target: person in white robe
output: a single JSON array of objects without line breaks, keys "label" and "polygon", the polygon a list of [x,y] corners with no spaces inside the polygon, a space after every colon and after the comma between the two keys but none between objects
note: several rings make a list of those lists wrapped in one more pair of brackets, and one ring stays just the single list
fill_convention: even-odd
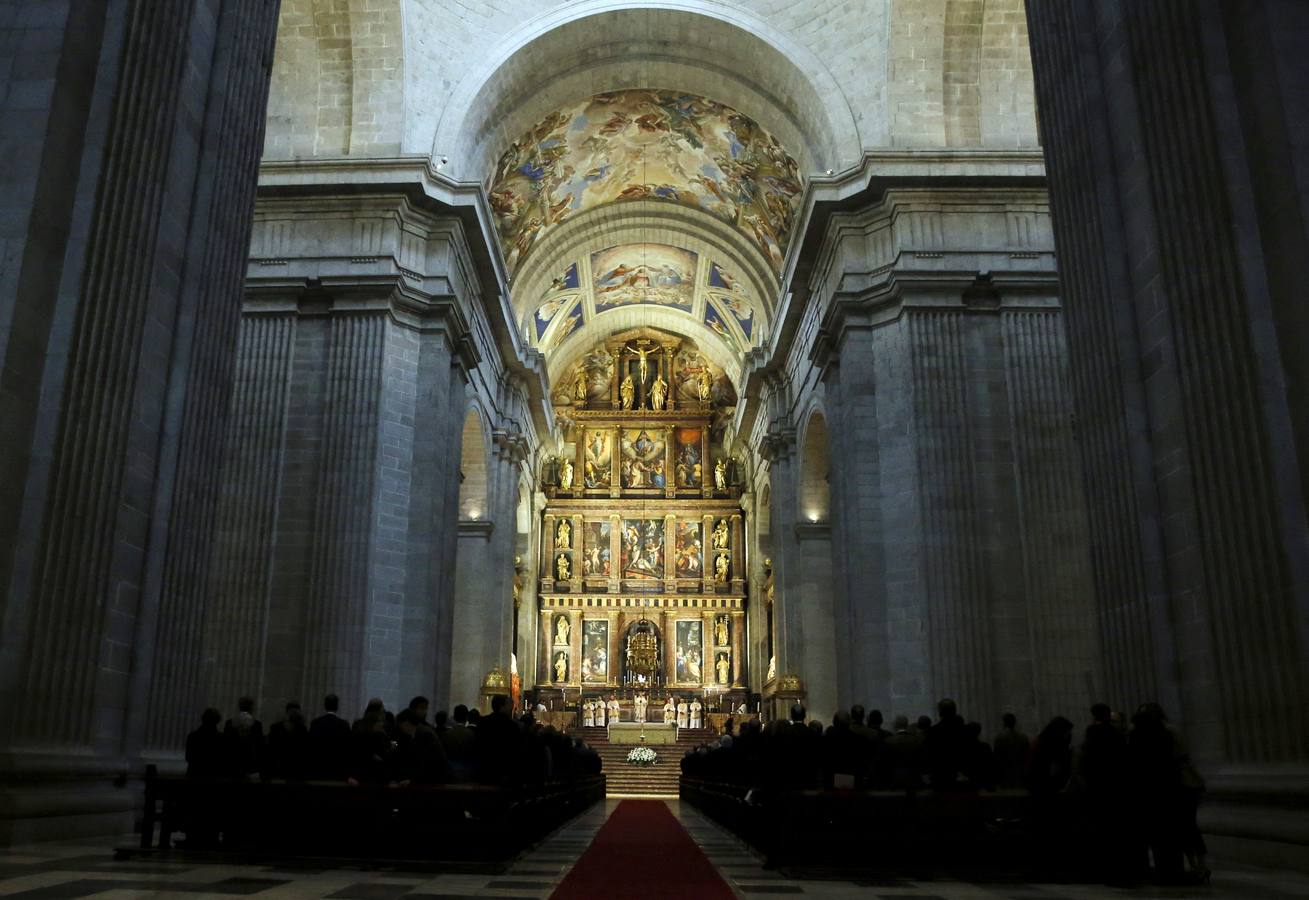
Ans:
[{"label": "person in white robe", "polygon": [[621,705],[619,700],[612,696],[608,704],[609,714],[609,718],[610,724],[620,722],[620,715]]},{"label": "person in white robe", "polygon": [[689,705],[684,699],[680,699],[677,705],[677,723],[679,728],[685,728],[689,727]]},{"label": "person in white robe", "polygon": [[699,699],[695,698],[690,705],[689,709],[690,715],[690,728],[695,729],[702,728],[702,705]]},{"label": "person in white robe", "polygon": [[636,722],[644,724],[646,721],[646,713],[648,701],[644,694],[638,694],[634,701],[634,713]]},{"label": "person in white robe", "polygon": [[603,699],[598,699],[595,701],[595,727],[606,727],[606,705]]},{"label": "person in white robe", "polygon": [[583,704],[583,727],[594,727],[595,713],[594,702],[588,701]]},{"label": "person in white robe", "polygon": [[667,723],[671,723],[675,721],[676,709],[674,701],[670,694],[663,707],[663,722]]}]

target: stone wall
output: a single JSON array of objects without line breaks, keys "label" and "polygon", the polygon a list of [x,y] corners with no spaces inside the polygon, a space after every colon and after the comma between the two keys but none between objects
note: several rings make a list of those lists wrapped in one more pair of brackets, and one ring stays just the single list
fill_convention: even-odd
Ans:
[{"label": "stone wall", "polygon": [[551,109],[595,93],[600,85],[688,90],[736,106],[779,135],[811,172],[857,164],[860,150],[878,147],[1030,147],[1036,144],[1034,106],[1022,0],[875,0],[866,3],[686,0],[664,0],[636,8],[607,0],[462,3],[439,0],[286,0],[279,41],[266,156],[271,159],[323,156],[447,155],[457,177],[478,181],[505,146]]},{"label": "stone wall", "polygon": [[0,445],[5,494],[0,502],[0,570],[4,623],[0,644],[0,709],[4,709],[3,839],[124,827],[133,796],[111,784],[157,742],[176,744],[195,708],[192,684],[217,489],[217,455],[226,414],[257,161],[262,140],[277,3],[246,0],[231,4],[53,3],[7,7],[6,126],[6,198],[3,275],[0,279],[0,401],[6,438]]}]

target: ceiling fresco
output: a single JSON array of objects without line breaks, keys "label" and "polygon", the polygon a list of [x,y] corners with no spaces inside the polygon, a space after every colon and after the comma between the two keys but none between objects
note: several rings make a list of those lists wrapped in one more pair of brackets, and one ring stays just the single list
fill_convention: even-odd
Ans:
[{"label": "ceiling fresco", "polygon": [[525,337],[543,350],[551,353],[593,316],[636,305],[657,306],[685,314],[690,322],[704,325],[717,334],[735,355],[752,346],[763,330],[755,299],[727,265],[714,260],[702,260],[698,253],[678,247],[648,242],[623,244],[596,251],[559,267],[535,305],[526,310],[523,325]]},{"label": "ceiling fresco", "polygon": [[798,165],[775,138],[742,113],[707,98],[664,90],[627,90],[600,94],[551,114],[511,145],[501,158],[489,189],[504,256],[512,272],[544,234],[582,210],[604,204],[635,200],[656,200],[693,207],[718,218],[747,235],[776,273],[780,271],[802,190]]},{"label": "ceiling fresco", "polygon": [[643,243],[610,248],[591,255],[591,264],[596,313],[631,303],[644,303],[674,307],[689,312],[693,304],[698,254],[666,245]]}]

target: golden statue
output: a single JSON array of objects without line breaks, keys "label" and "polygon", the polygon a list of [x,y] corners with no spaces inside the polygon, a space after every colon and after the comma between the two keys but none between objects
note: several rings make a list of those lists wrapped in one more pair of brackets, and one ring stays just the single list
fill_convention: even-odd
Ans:
[{"label": "golden statue", "polygon": [[569,644],[570,626],[569,620],[566,617],[561,615],[556,620],[555,644],[565,645]]},{"label": "golden statue", "polygon": [[574,469],[572,461],[568,459],[564,459],[560,471],[560,479],[559,483],[560,489],[567,491],[572,489],[574,473]]},{"label": "golden statue", "polygon": [[557,579],[563,581],[569,580],[570,576],[570,564],[568,556],[561,553],[556,560]]},{"label": "golden statue", "polygon": [[726,491],[727,487],[726,478],[726,461],[720,457],[715,464],[714,473],[715,486],[718,491]]},{"label": "golden statue", "polygon": [[727,554],[723,553],[718,555],[715,562],[715,580],[719,583],[726,583],[728,579],[730,562]]},{"label": "golden statue", "polygon": [[561,652],[556,655],[554,663],[555,676],[557,682],[565,682],[567,679],[567,668],[568,666],[566,653]]},{"label": "golden statue", "polygon": [[579,368],[574,381],[574,399],[581,403],[585,403],[588,394],[587,385],[587,375],[585,369]]},{"label": "golden statue", "polygon": [[656,411],[663,410],[665,406],[667,394],[667,384],[662,377],[662,375],[657,375],[655,380],[651,388],[651,408]]},{"label": "golden statue", "polygon": [[712,395],[713,378],[709,372],[707,367],[702,369],[698,379],[698,395],[699,399],[702,403],[706,403],[710,402]]},{"label": "golden statue", "polygon": [[726,646],[729,642],[729,636],[727,618],[724,616],[718,618],[716,622],[715,629],[716,642],[718,646]]},{"label": "golden statue", "polygon": [[727,519],[719,519],[711,534],[712,545],[714,549],[728,549],[730,538]]},{"label": "golden statue", "polygon": [[560,521],[557,531],[556,546],[563,549],[570,549],[571,533],[571,527],[569,521],[565,519]]},{"label": "golden statue", "polygon": [[638,354],[639,358],[638,369],[641,383],[644,385],[648,379],[648,367],[647,356],[656,348],[653,346],[647,346],[644,350],[638,342],[633,351]]},{"label": "golden statue", "polygon": [[621,407],[625,410],[629,410],[633,408],[635,397],[635,389],[632,377],[629,373],[624,378],[620,385]]},{"label": "golden statue", "polygon": [[720,684],[725,684],[729,683],[730,677],[730,662],[727,654],[719,654],[715,666],[717,673],[717,679]]}]

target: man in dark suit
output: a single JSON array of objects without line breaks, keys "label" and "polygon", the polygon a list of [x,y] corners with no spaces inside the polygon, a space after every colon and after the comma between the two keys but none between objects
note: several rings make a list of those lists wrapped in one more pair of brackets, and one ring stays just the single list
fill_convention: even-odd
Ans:
[{"label": "man in dark suit", "polygon": [[523,742],[520,726],[509,715],[510,703],[507,695],[495,695],[492,699],[492,713],[479,721],[476,731],[475,749],[478,766],[478,781],[495,784],[516,783],[523,778],[522,763]]},{"label": "man in dark suit", "polygon": [[958,785],[958,773],[965,769],[969,741],[964,721],[958,714],[955,701],[947,698],[938,702],[938,722],[931,727],[926,736],[925,751],[932,788],[937,790],[952,789]]},{"label": "man in dark suit", "polygon": [[300,704],[294,700],[286,704],[284,718],[269,728],[264,773],[266,777],[293,780],[304,780],[310,776],[310,739]]},{"label": "man in dark suit", "polygon": [[454,724],[438,733],[448,759],[451,771],[451,781],[466,782],[472,779],[475,752],[473,746],[476,739],[476,732],[468,726],[468,709],[466,705],[460,704],[454,708],[453,714]]},{"label": "man in dark suit", "polygon": [[351,745],[351,725],[338,715],[339,699],[336,694],[328,694],[324,699],[324,714],[313,720],[308,731],[314,774],[320,779],[344,781],[348,777]]}]

